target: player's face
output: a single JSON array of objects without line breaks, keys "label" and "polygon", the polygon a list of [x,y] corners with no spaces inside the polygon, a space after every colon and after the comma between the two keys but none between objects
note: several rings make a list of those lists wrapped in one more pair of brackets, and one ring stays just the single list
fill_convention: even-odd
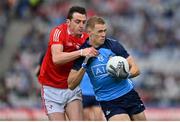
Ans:
[{"label": "player's face", "polygon": [[87,20],[86,15],[78,13],[74,13],[73,16],[73,18],[72,19],[67,21],[69,28],[70,31],[73,35],[78,36],[76,35],[81,35],[84,30],[86,21]]},{"label": "player's face", "polygon": [[96,46],[100,46],[100,45],[104,44],[106,34],[107,30],[106,24],[96,24],[94,28],[90,34],[91,38],[93,41],[93,42]]}]

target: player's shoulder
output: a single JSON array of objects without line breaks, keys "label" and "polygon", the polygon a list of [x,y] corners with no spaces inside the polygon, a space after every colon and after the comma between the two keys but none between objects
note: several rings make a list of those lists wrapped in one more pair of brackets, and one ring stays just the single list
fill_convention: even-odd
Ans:
[{"label": "player's shoulder", "polygon": [[107,39],[106,37],[106,42],[109,43],[115,44],[120,42],[117,41],[119,40],[117,40],[113,38],[108,37]]},{"label": "player's shoulder", "polygon": [[61,24],[52,28],[51,31],[52,32],[54,33],[66,31],[67,29],[67,25],[68,24],[65,23]]},{"label": "player's shoulder", "polygon": [[89,40],[88,36],[87,38],[83,44],[81,45],[80,49],[84,49],[85,48],[90,47]]},{"label": "player's shoulder", "polygon": [[83,32],[81,38],[84,38],[85,40],[88,39],[89,35],[87,34],[89,33]]},{"label": "player's shoulder", "polygon": [[110,46],[117,46],[121,45],[122,47],[121,40],[117,39],[119,40],[117,40],[113,38],[106,38],[106,39],[105,43]]},{"label": "player's shoulder", "polygon": [[64,24],[61,24],[52,28],[50,32],[50,36],[59,38],[60,37],[65,36],[65,34],[67,31],[66,32],[67,28],[67,24],[63,23]]},{"label": "player's shoulder", "polygon": [[66,31],[67,29],[67,24],[65,23],[63,23],[55,27],[57,28],[57,29]]}]

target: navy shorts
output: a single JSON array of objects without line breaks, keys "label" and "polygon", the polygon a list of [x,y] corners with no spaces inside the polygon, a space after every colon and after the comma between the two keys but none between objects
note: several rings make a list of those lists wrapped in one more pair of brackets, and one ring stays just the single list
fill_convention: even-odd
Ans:
[{"label": "navy shorts", "polygon": [[82,103],[83,101],[83,108],[85,108],[93,106],[98,106],[99,104],[99,103],[95,98],[95,96],[85,95],[83,95],[82,98],[83,98]]},{"label": "navy shorts", "polygon": [[137,114],[143,112],[145,109],[145,107],[138,94],[133,88],[131,91],[124,95],[120,97],[113,100],[107,101],[101,101],[100,104],[104,113],[105,116],[108,121],[109,119],[109,118],[115,115],[124,113],[129,115],[130,116],[134,114]]}]

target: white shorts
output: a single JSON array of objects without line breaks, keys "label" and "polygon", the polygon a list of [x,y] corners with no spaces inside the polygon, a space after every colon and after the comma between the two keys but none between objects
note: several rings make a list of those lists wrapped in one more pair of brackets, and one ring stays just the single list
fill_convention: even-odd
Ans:
[{"label": "white shorts", "polygon": [[64,89],[56,88],[48,86],[42,86],[42,97],[44,108],[45,106],[46,114],[48,114],[58,112],[64,113],[66,105],[74,100],[81,100],[82,102],[82,92],[80,88],[81,87],[77,87],[73,90],[68,89]]}]

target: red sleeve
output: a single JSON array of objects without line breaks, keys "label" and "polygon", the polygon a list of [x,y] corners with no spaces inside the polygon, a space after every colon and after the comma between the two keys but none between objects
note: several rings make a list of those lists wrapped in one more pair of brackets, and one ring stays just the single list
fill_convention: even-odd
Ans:
[{"label": "red sleeve", "polygon": [[85,35],[84,39],[86,40],[89,36],[87,33],[84,33],[84,37]]},{"label": "red sleeve", "polygon": [[52,44],[63,44],[63,39],[64,41],[63,36],[63,29],[59,28],[55,27],[57,28],[54,28],[51,30],[49,40],[50,38],[49,43],[50,47]]}]

